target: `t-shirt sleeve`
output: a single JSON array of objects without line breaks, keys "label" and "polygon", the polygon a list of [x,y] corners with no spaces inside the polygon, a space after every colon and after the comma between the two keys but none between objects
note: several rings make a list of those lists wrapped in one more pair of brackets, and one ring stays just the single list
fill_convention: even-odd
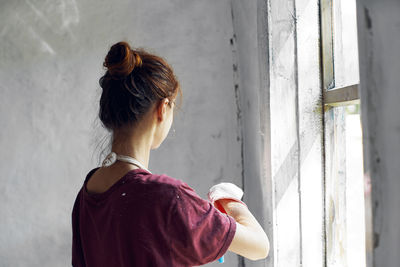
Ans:
[{"label": "t-shirt sleeve", "polygon": [[175,188],[176,190],[171,210],[170,219],[169,232],[171,236],[171,252],[173,257],[184,265],[201,265],[216,260],[225,254],[234,237],[236,230],[236,222],[231,216],[222,213],[212,206],[210,202],[203,199],[196,194],[194,190],[184,183]]},{"label": "t-shirt sleeve", "polygon": [[81,196],[80,192],[79,192],[75,200],[72,213],[72,266],[75,267],[81,267],[85,266],[83,251],[81,241],[79,227],[79,216],[80,196]]}]

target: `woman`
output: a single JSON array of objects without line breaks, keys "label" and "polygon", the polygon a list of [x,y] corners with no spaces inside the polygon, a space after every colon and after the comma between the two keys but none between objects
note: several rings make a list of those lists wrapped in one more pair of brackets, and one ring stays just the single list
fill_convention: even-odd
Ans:
[{"label": "woman", "polygon": [[[240,201],[242,192],[236,193],[240,189],[232,184],[226,183],[214,186],[209,195],[209,201],[203,200],[184,182],[165,175],[152,174],[148,169],[150,150],[158,148],[169,132],[173,119],[173,112],[177,95],[181,93],[180,87],[171,67],[160,57],[150,54],[143,50],[132,50],[127,42],[119,42],[112,46],[105,59],[104,66],[108,69],[99,82],[103,90],[100,100],[99,116],[102,123],[113,134],[112,151],[103,162],[102,166],[91,170],[87,175],[83,185],[76,198],[72,214],[73,241],[72,250],[72,263],[74,267],[86,266],[90,267],[113,266],[189,266],[205,264],[220,258],[228,250],[253,260],[266,258],[269,248],[268,237],[244,203]],[[224,214],[215,208],[213,204],[221,210]]]}]

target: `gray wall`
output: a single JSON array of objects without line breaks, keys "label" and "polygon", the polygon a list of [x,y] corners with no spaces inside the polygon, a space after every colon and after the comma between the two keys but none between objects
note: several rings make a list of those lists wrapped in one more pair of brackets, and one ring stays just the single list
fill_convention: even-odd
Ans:
[{"label": "gray wall", "polygon": [[[241,133],[243,137],[241,142],[243,159],[243,169],[242,173],[244,193],[244,200],[248,206],[267,233],[271,244],[273,244],[271,197],[271,188],[270,174],[268,169],[269,159],[264,158],[264,152],[270,151],[270,147],[262,145],[264,140],[269,141],[268,135],[269,125],[264,117],[267,113],[264,101],[269,101],[265,94],[269,89],[265,84],[268,64],[265,60],[268,54],[266,46],[267,42],[265,38],[268,33],[267,25],[265,24],[268,13],[264,1],[251,1],[233,0],[231,5],[234,35],[232,47],[235,69],[234,83],[238,98],[238,116]],[[263,266],[273,263],[273,248],[266,260],[254,261],[240,259],[240,266]]]},{"label": "gray wall", "polygon": [[[134,46],[146,48],[166,58],[174,68],[181,82],[183,91],[183,109],[174,119],[175,134],[171,133],[159,149],[152,151],[149,168],[155,173],[164,173],[187,182],[204,198],[210,185],[228,180],[244,188],[244,200],[266,230],[271,242],[271,251],[266,261],[248,261],[228,252],[225,266],[300,266],[324,266],[323,190],[322,113],[319,55],[318,0],[252,0],[189,1],[185,0],[120,1],[28,0],[23,2],[7,0],[0,3],[0,89],[3,96],[0,100],[0,145],[4,151],[0,154],[1,209],[0,266],[70,266],[71,236],[70,216],[73,202],[87,172],[100,164],[102,147],[107,152],[107,134],[101,127],[97,118],[100,90],[98,80],[104,71],[102,63],[109,46],[120,40],[127,40]],[[373,251],[375,266],[396,266],[400,260],[393,249],[399,247],[398,207],[399,169],[399,120],[397,103],[400,98],[398,87],[399,53],[399,4],[394,0],[387,0],[377,3],[367,0],[358,0],[361,95],[364,135],[365,170],[372,180],[373,192],[375,247]]]},{"label": "gray wall", "polygon": [[[242,133],[238,116],[240,101],[238,93],[235,88],[238,78],[233,66],[239,57],[232,50],[233,27],[231,1],[226,0],[216,1],[159,0],[153,1],[86,1],[64,0],[38,1],[34,0],[18,1],[7,0],[0,3],[0,88],[2,95],[0,99],[0,146],[3,152],[0,157],[1,182],[0,251],[1,266],[70,266],[71,230],[70,218],[73,202],[87,172],[99,164],[98,153],[102,150],[97,146],[106,135],[96,118],[100,93],[98,80],[104,71],[102,63],[110,45],[120,40],[128,40],[133,46],[144,47],[166,58],[174,68],[181,82],[183,91],[183,111],[178,113],[174,120],[175,135],[169,136],[158,150],[152,152],[149,167],[155,173],[164,173],[187,182],[204,198],[209,187],[221,181],[231,181],[242,187],[243,174]],[[229,252],[226,256],[226,266],[236,266],[239,257]]]},{"label": "gray wall", "polygon": [[399,74],[400,66],[400,2],[396,0],[375,1],[371,0],[357,0],[359,30],[360,72],[361,101],[363,130],[364,156],[364,167],[367,179],[371,179],[372,185],[371,203],[373,210],[373,246],[368,248],[368,266],[380,267],[387,266],[400,266],[400,254],[398,253],[400,245],[400,160],[400,109],[399,105],[400,97],[400,78]]}]

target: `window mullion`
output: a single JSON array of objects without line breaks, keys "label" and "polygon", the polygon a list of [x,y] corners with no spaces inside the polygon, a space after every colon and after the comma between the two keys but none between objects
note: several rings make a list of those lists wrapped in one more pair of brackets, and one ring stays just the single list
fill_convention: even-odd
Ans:
[{"label": "window mullion", "polygon": [[356,83],[355,85],[345,86],[347,87],[336,88],[329,90],[323,91],[324,95],[323,100],[324,98],[324,104],[330,106],[342,106],[347,105],[358,104],[359,102],[359,93],[358,86]]}]

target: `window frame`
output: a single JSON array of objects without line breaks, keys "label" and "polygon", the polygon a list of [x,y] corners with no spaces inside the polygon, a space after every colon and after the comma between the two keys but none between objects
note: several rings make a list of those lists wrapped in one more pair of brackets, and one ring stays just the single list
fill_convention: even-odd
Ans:
[{"label": "window frame", "polygon": [[[340,262],[346,265],[347,263],[346,241],[347,233],[347,224],[346,211],[347,207],[346,188],[346,163],[345,122],[344,117],[346,105],[360,104],[359,84],[351,84],[341,87],[336,87],[335,76],[334,47],[334,9],[332,0],[320,0],[320,53],[322,104],[324,108],[322,119],[323,135],[324,185],[324,208],[325,256],[326,266],[332,266]],[[337,240],[337,236],[342,236],[343,240]]]}]

